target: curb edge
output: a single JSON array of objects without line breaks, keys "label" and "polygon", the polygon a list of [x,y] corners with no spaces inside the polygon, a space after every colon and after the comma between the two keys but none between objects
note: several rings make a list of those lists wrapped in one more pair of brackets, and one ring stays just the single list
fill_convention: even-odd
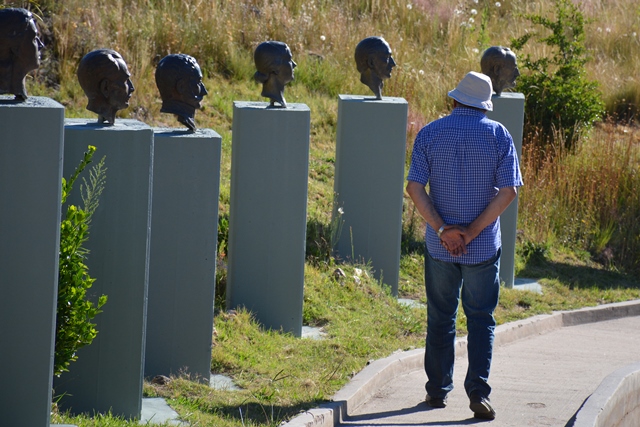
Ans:
[{"label": "curb edge", "polygon": [[[295,417],[290,421],[281,425],[281,427],[333,427],[341,423],[349,412],[368,400],[377,390],[394,376],[420,368],[423,364],[424,348],[409,351],[397,352],[388,357],[373,361],[352,378],[349,382],[333,396],[332,401],[317,408],[309,410]],[[633,316],[640,316],[640,299],[618,303],[614,303],[568,311],[558,311],[496,326],[494,346],[501,346],[532,335],[541,334],[563,327]],[[466,337],[456,338],[456,357],[466,356]]]}]

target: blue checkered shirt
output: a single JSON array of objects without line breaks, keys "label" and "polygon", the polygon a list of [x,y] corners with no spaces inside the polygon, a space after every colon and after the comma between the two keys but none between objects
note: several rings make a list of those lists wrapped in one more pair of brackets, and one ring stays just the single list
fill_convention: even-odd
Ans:
[{"label": "blue checkered shirt", "polygon": [[[496,195],[499,188],[523,185],[516,150],[511,136],[503,125],[487,118],[483,112],[474,109],[458,106],[450,115],[430,123],[420,130],[415,140],[410,168],[407,179],[429,186],[428,191],[435,208],[446,224],[467,226],[480,215]],[[467,253],[455,258],[442,246],[435,230],[428,224],[425,238],[428,251],[434,259],[468,265],[483,262],[495,255],[501,244],[499,217],[467,245]]]}]

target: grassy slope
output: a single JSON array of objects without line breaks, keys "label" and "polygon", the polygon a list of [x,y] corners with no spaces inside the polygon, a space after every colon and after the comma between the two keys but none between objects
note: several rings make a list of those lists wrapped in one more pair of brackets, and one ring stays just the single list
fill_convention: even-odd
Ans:
[{"label": "grassy slope", "polygon": [[[366,94],[369,90],[359,83],[352,63],[351,47],[366,35],[381,34],[390,42],[399,66],[385,88],[385,95],[406,97],[410,104],[408,144],[419,127],[447,111],[445,92],[469,69],[477,69],[478,52],[488,43],[508,45],[508,40],[528,28],[518,13],[551,10],[550,2],[504,1],[500,9],[492,8],[493,2],[462,2],[457,16],[448,1],[418,0],[411,2],[346,0],[341,3],[326,1],[276,1],[211,2],[141,1],[92,2],[92,8],[77,0],[41,3],[43,20],[41,28],[51,50],[35,79],[28,82],[30,94],[54,97],[66,106],[68,117],[93,116],[84,110],[85,99],[73,76],[79,57],[91,49],[108,45],[122,52],[131,67],[137,89],[131,107],[120,116],[137,118],[152,125],[178,126],[173,117],[159,113],[160,104],[152,78],[154,58],[170,52],[184,51],[195,56],[202,65],[209,94],[196,117],[199,126],[215,129],[223,138],[220,210],[222,217],[228,212],[232,100],[261,100],[258,85],[252,82],[251,51],[255,43],[271,38],[288,42],[299,65],[294,82],[285,89],[288,102],[306,102],[312,110],[309,194],[308,261],[305,274],[304,322],[322,327],[328,335],[323,341],[300,340],[283,334],[261,331],[247,313],[217,314],[212,370],[232,376],[244,391],[222,393],[177,377],[169,386],[146,385],[145,394],[164,397],[193,425],[237,426],[244,425],[275,425],[302,410],[329,398],[371,359],[387,356],[393,352],[423,345],[425,310],[402,307],[366,275],[356,279],[356,266],[343,266],[348,276],[340,282],[333,279],[334,263],[327,255],[326,230],[330,221],[338,93]],[[640,297],[638,278],[597,264],[579,242],[559,241],[545,217],[533,208],[551,205],[539,201],[559,192],[556,187],[542,185],[563,180],[530,174],[520,202],[526,207],[519,225],[525,238],[518,246],[518,276],[541,278],[544,295],[503,289],[497,316],[500,323],[546,312]],[[596,0],[584,2],[586,14],[594,19],[589,32],[589,44],[596,60],[586,72],[601,82],[612,109],[622,99],[637,99],[637,84],[630,79],[640,68],[638,40],[634,32],[639,22],[638,6],[631,2],[615,1],[606,6]],[[401,265],[400,295],[424,301],[420,237],[423,225],[407,203]],[[132,426],[137,424],[108,416],[70,417],[55,412],[52,422],[91,426]],[[484,5],[488,10],[486,30],[471,9]],[[614,132],[602,128],[596,134],[609,141]],[[474,15],[477,21],[472,28],[459,26]],[[465,318],[461,315],[458,332],[465,334]],[[552,214],[572,216],[559,208]],[[584,176],[575,174],[572,179],[584,181]]]}]

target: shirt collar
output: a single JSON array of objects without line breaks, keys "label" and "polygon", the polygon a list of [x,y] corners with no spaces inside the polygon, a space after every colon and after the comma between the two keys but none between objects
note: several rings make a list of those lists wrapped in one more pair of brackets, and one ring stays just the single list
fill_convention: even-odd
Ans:
[{"label": "shirt collar", "polygon": [[458,115],[475,116],[479,116],[481,117],[486,115],[484,112],[471,108],[462,105],[458,105],[456,108],[455,107],[451,113],[452,114]]}]

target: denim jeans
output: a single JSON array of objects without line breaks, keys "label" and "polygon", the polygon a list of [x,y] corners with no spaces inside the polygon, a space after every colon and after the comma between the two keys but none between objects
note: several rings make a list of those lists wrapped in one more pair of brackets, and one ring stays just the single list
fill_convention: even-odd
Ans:
[{"label": "denim jeans", "polygon": [[500,283],[499,276],[499,268],[501,248],[494,257],[480,264],[466,265],[435,260],[426,252],[425,257],[425,282],[427,298],[427,325],[426,348],[424,365],[427,376],[426,391],[433,398],[444,398],[453,388],[453,372],[455,355],[456,319],[460,297],[467,320],[468,336],[468,370],[463,384],[468,396],[475,390],[487,398],[491,391],[488,381],[492,356],[495,327],[496,323],[493,314],[498,303]]}]

